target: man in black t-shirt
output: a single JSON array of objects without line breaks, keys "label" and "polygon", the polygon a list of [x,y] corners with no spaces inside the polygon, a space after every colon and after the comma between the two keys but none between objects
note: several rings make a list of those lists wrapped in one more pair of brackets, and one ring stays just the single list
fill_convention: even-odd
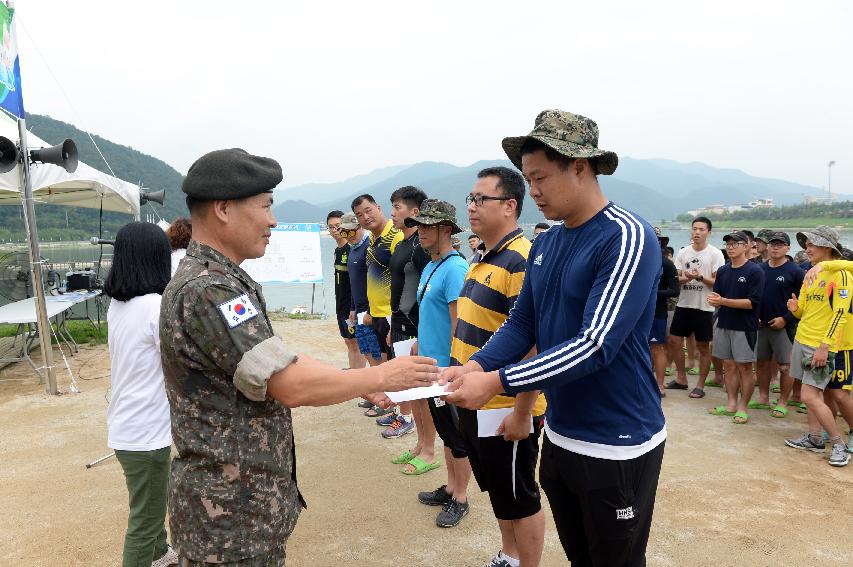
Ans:
[{"label": "man in black t-shirt", "polygon": [[329,233],[337,244],[334,254],[335,302],[335,316],[340,334],[344,341],[347,348],[349,368],[357,369],[365,367],[365,360],[359,351],[358,346],[350,319],[350,312],[352,304],[352,297],[347,265],[347,260],[350,248],[346,240],[339,233],[343,211],[336,210],[329,213],[326,221]]}]

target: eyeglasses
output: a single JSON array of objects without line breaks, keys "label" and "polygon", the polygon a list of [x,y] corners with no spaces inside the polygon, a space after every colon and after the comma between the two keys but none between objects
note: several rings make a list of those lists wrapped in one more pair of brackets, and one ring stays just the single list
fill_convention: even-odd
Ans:
[{"label": "eyeglasses", "polygon": [[746,245],[746,243],[747,242],[730,240],[725,243],[726,247],[733,247],[741,245]]},{"label": "eyeglasses", "polygon": [[500,201],[509,200],[513,200],[513,197],[495,197],[480,195],[469,194],[466,198],[466,205],[473,203],[478,207],[483,206],[484,202],[488,200]]},{"label": "eyeglasses", "polygon": [[336,232],[340,231],[340,225],[330,225],[332,224],[328,225],[328,230],[332,232]]},{"label": "eyeglasses", "polygon": [[357,234],[358,230],[359,229],[350,229],[352,230],[345,229],[341,229],[340,228],[339,233],[343,238],[349,238],[353,237]]}]

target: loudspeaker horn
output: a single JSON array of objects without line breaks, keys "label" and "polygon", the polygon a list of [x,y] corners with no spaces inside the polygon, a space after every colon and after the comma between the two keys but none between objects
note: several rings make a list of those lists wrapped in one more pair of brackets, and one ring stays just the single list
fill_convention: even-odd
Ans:
[{"label": "loudspeaker horn", "polygon": [[18,150],[16,144],[9,139],[5,137],[0,136],[0,173],[5,173],[10,171],[16,167],[18,162]]},{"label": "loudspeaker horn", "polygon": [[165,197],[165,190],[155,191],[146,193],[144,192],[140,192],[140,205],[143,205],[148,202],[155,202],[161,205],[165,204],[164,203]]},{"label": "loudspeaker horn", "polygon": [[75,144],[71,139],[67,139],[61,144],[45,148],[30,150],[30,159],[34,162],[54,164],[63,167],[67,172],[72,173],[77,170],[78,160],[78,152]]}]

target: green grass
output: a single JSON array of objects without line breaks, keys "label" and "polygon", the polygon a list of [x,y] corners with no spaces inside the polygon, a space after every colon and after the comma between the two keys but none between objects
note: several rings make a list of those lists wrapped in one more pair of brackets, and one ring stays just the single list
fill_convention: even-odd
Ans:
[{"label": "green grass", "polygon": [[[93,345],[106,344],[108,339],[107,324],[105,321],[101,323],[101,332],[88,321],[67,321],[66,328],[76,343]],[[15,336],[18,326],[11,324],[0,325],[0,337],[10,337]]]}]

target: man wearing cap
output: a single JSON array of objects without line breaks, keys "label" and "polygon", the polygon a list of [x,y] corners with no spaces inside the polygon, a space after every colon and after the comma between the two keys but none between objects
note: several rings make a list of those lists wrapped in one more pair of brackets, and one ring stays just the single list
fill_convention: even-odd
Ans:
[{"label": "man wearing cap", "polygon": [[654,227],[654,231],[658,239],[662,252],[662,270],[657,292],[657,299],[655,307],[655,313],[649,337],[653,366],[661,397],[666,397],[664,382],[667,364],[668,332],[667,334],[668,304],[670,299],[678,296],[679,290],[677,270],[674,263],[666,257],[664,250],[669,242],[669,237],[662,235],[661,227]]},{"label": "man wearing cap", "polygon": [[765,262],[769,260],[769,239],[776,232],[768,229],[760,229],[755,237],[756,251],[757,255],[756,258],[758,261]]},{"label": "man wearing cap", "polygon": [[[456,221],[455,206],[442,200],[425,199],[417,216],[406,218],[405,225],[411,227],[417,226],[420,244],[431,256],[431,262],[423,269],[417,290],[419,313],[417,353],[436,359],[440,367],[450,367],[451,340],[457,323],[457,304],[468,267],[466,259],[452,248],[451,235],[462,232]],[[429,398],[428,405],[437,431],[443,442],[448,482],[434,491],[420,492],[417,499],[423,504],[443,507],[435,519],[438,527],[455,527],[468,513],[467,490],[471,475],[468,453],[457,425],[459,421],[456,410],[439,398]],[[438,466],[438,459],[433,465]]]},{"label": "man wearing cap", "polygon": [[728,399],[727,406],[719,406],[711,410],[713,414],[733,416],[733,423],[744,424],[748,421],[747,405],[755,388],[755,377],[753,370],[758,324],[758,311],[764,286],[764,273],[759,266],[749,260],[750,250],[750,239],[744,231],[734,231],[723,237],[730,262],[720,267],[717,273],[712,292],[707,299],[708,304],[719,309],[713,343],[713,356],[723,361],[725,382]]},{"label": "man wearing cap", "polygon": [[[845,270],[831,271],[824,268],[813,280],[807,277],[798,297],[793,295],[788,301],[787,308],[800,320],[792,349],[790,373],[792,377],[802,380],[801,400],[808,407],[808,430],[801,438],[784,440],[787,446],[823,453],[826,445],[821,430],[827,431],[830,448],[829,464],[838,467],[848,465],[849,457],[835,418],[835,411],[826,403],[827,399],[835,402],[849,425],[853,425],[853,401],[850,397],[851,381],[849,352],[853,347],[849,310],[851,302],[851,273]],[[836,232],[828,226],[818,226],[812,231],[796,233],[798,242],[806,251],[810,261],[814,265],[840,259],[842,249]]]},{"label": "man wearing cap", "polygon": [[[757,402],[750,401],[749,405],[750,409],[771,409],[771,417],[784,418],[788,413],[787,404],[791,397],[794,385],[789,373],[790,360],[797,320],[787,308],[787,300],[798,293],[803,283],[804,274],[802,269],[788,259],[787,255],[790,249],[790,239],[785,232],[772,232],[766,233],[759,232],[757,239],[767,238],[768,260],[760,265],[764,273],[764,288],[759,309],[759,325],[756,348],[756,370],[759,393]],[[780,379],[780,397],[775,406],[770,406],[770,384],[773,371],[773,361],[778,368]]]},{"label": "man wearing cap", "polygon": [[[661,249],[652,227],[632,213],[608,201],[601,191],[597,176],[613,174],[618,162],[617,154],[597,148],[598,126],[589,118],[557,110],[540,112],[530,135],[503,139],[503,149],[528,182],[530,195],[547,220],[559,222],[537,237],[530,252],[523,287],[505,323],[467,364],[444,371],[441,382],[451,380],[449,402],[475,410],[502,391],[511,394],[540,389],[546,393],[547,405],[539,479],[549,500],[563,548],[572,565],[644,565],[666,433],[658,386],[652,370],[648,343],[661,267]],[[534,345],[539,353],[528,360],[521,361]]]},{"label": "man wearing cap", "polygon": [[329,234],[335,240],[336,246],[333,255],[335,306],[335,316],[339,331],[347,349],[349,368],[362,368],[365,364],[365,360],[358,348],[354,327],[351,321],[350,313],[352,309],[352,295],[347,263],[350,250],[350,245],[345,237],[340,234],[341,222],[344,212],[335,210],[328,213],[326,221]]},{"label": "man wearing cap", "polygon": [[173,439],[177,453],[171,464],[169,511],[171,532],[182,567],[209,565],[285,565],[285,545],[304,503],[297,487],[290,406],[333,404],[372,392],[393,391],[431,383],[438,376],[430,358],[403,357],[380,369],[343,371],[303,355],[297,356],[274,332],[267,316],[261,286],[238,266],[246,259],[262,257],[276,222],[272,214],[272,190],[282,179],[281,167],[275,160],[251,155],[238,148],[207,153],[191,166],[182,186],[192,218],[193,236],[185,257],[163,294],[160,322],[161,352],[166,391],[170,405]]},{"label": "man wearing cap", "polygon": [[[365,323],[364,319],[369,310],[369,305],[367,293],[367,254],[369,239],[365,231],[360,225],[354,213],[346,213],[341,217],[340,233],[347,241],[350,247],[348,255],[347,264],[352,300],[349,317],[349,322],[354,328],[354,335],[360,352],[365,358],[369,365],[376,366],[381,362],[381,350],[379,341],[371,325]],[[366,412],[373,409],[373,405],[365,402],[361,406],[367,406]]]}]

